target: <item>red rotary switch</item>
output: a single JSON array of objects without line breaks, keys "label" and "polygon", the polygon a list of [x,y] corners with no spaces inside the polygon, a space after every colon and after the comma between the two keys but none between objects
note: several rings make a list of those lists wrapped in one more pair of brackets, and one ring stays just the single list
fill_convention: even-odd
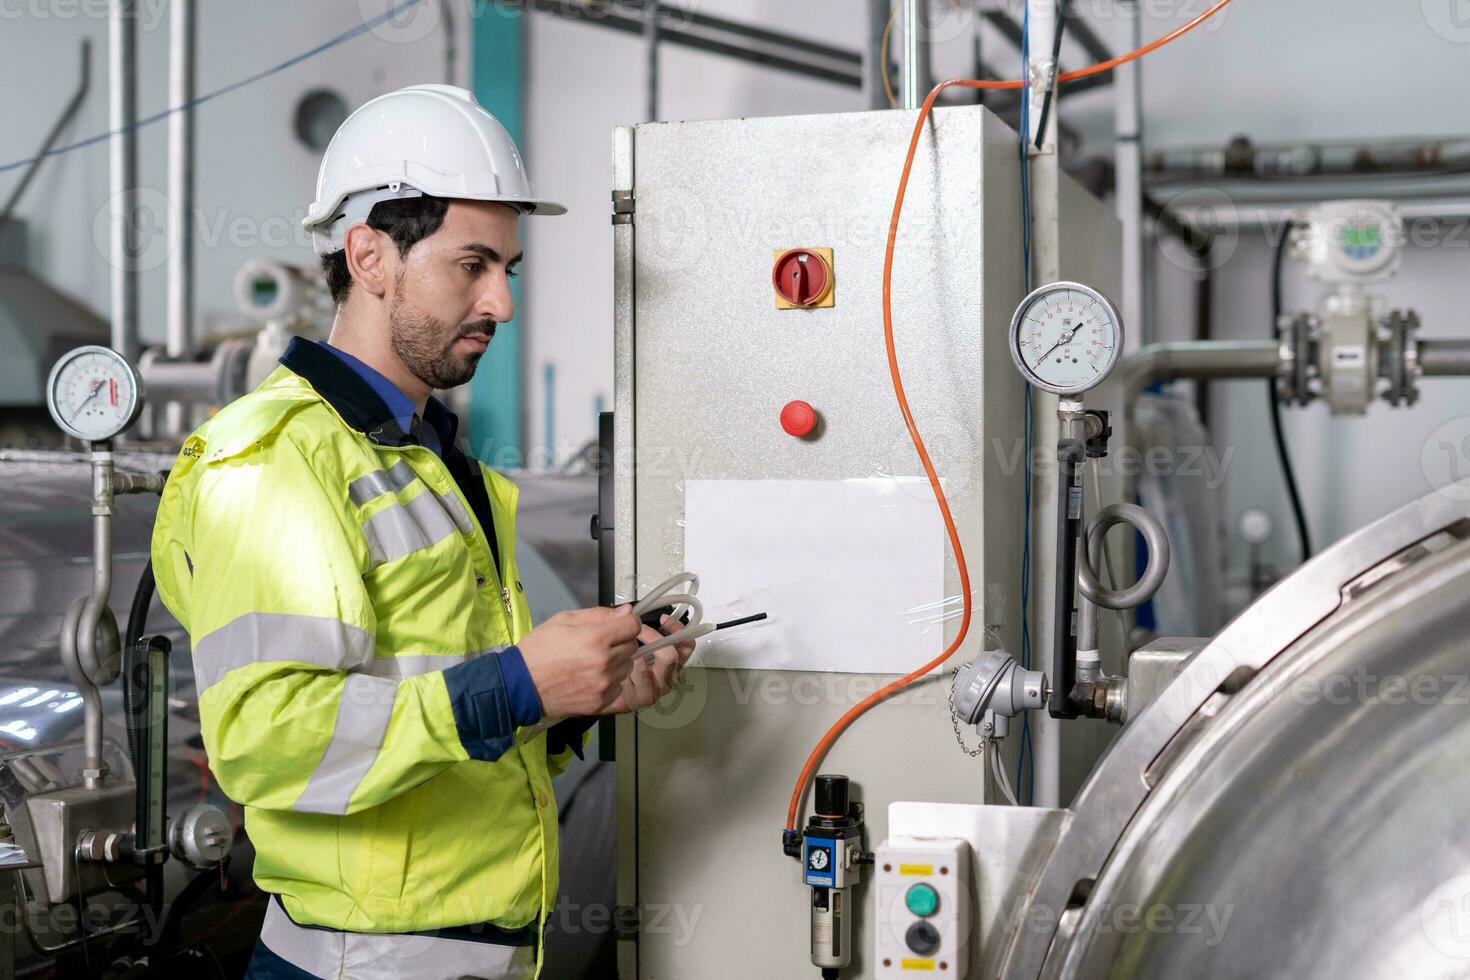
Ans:
[{"label": "red rotary switch", "polygon": [[800,438],[808,435],[815,429],[817,420],[815,410],[806,401],[795,400],[786,404],[781,413],[780,419],[782,427],[789,435]]},{"label": "red rotary switch", "polygon": [[833,281],[832,268],[826,257],[814,249],[799,248],[786,251],[777,258],[773,266],[772,279],[777,295],[786,303],[796,307],[811,307],[822,305],[832,291]]}]

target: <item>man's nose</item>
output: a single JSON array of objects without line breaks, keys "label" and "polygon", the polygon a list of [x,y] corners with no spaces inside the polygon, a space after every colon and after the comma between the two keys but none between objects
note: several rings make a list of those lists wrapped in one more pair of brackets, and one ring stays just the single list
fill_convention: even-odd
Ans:
[{"label": "man's nose", "polygon": [[475,315],[480,318],[489,318],[504,324],[514,318],[514,303],[507,276],[502,274],[490,277],[474,308]]}]

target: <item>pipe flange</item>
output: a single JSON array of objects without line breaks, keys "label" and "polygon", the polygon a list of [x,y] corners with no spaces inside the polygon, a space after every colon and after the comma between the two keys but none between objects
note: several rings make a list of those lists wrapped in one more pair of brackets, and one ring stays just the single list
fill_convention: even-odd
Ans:
[{"label": "pipe flange", "polygon": [[1406,406],[1413,406],[1418,400],[1419,392],[1417,383],[1420,375],[1418,363],[1418,329],[1420,325],[1420,319],[1416,311],[1408,310],[1403,314],[1402,321],[1403,396]]},{"label": "pipe flange", "polygon": [[1295,334],[1296,350],[1295,354],[1296,384],[1299,405],[1306,406],[1320,396],[1322,384],[1319,374],[1317,353],[1322,335],[1321,319],[1314,314],[1304,314],[1298,318]]},{"label": "pipe flange", "polygon": [[1383,396],[1391,405],[1413,406],[1418,400],[1418,370],[1417,330],[1420,320],[1415,312],[1394,310],[1380,321],[1380,339],[1386,349],[1386,355],[1381,361],[1381,375],[1387,379],[1388,384]]},{"label": "pipe flange", "polygon": [[1315,348],[1321,332],[1321,323],[1314,314],[1304,313],[1294,315],[1284,314],[1277,322],[1281,364],[1276,382],[1278,396],[1283,403],[1305,406],[1317,396],[1312,383],[1315,378]]}]

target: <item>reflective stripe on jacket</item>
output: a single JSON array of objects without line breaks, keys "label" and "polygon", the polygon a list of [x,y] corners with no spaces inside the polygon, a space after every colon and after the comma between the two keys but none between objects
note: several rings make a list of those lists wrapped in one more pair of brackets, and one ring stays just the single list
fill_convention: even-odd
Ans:
[{"label": "reflective stripe on jacket", "polygon": [[[356,932],[408,932],[485,923],[538,943],[557,891],[557,818],[551,778],[564,767],[571,749],[559,744],[549,758],[547,732],[512,724],[495,656],[533,626],[515,563],[516,485],[454,449],[442,460],[382,415],[370,388],[344,380],[299,340],[258,390],[225,407],[186,441],[165,487],[151,543],[158,592],[191,637],[203,738],[211,769],[227,794],[245,807],[246,827],[256,848],[255,881],[278,897],[296,922]],[[494,547],[476,514],[493,514]]]}]

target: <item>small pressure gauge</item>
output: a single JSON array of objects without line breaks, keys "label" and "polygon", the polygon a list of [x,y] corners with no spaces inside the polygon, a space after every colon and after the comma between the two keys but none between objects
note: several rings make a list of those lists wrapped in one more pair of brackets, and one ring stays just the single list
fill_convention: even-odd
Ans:
[{"label": "small pressure gauge", "polygon": [[1030,293],[1019,305],[1011,323],[1010,351],[1018,368],[1031,384],[1056,395],[1077,395],[1094,387],[1105,379],[1118,361],[1123,343],[1123,323],[1111,302],[1097,290],[1079,283],[1062,281],[1043,286]]},{"label": "small pressure gauge", "polygon": [[130,427],[137,418],[143,403],[143,392],[140,377],[128,361],[112,349],[101,346],[83,346],[64,354],[52,368],[47,383],[48,408],[54,420],[68,434],[89,442],[109,440]]}]

